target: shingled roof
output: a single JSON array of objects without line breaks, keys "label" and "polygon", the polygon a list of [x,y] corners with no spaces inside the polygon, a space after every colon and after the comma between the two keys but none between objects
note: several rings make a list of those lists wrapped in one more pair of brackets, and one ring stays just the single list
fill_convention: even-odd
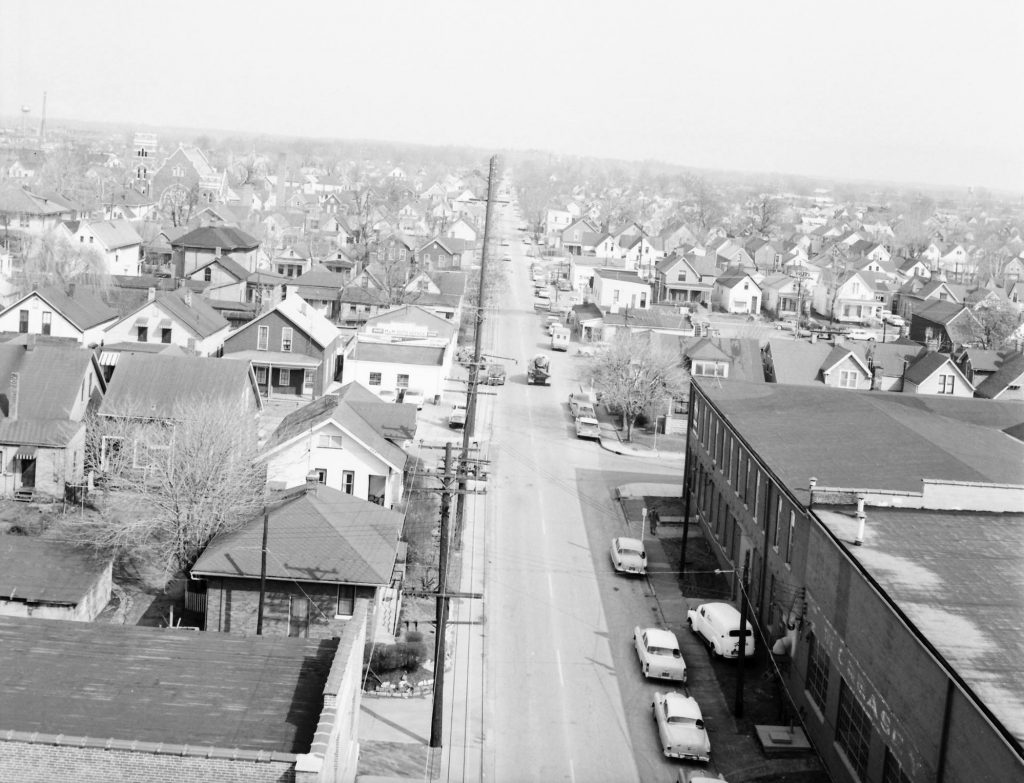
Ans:
[{"label": "shingled roof", "polygon": [[219,226],[205,226],[199,227],[171,241],[171,247],[196,248],[215,250],[219,248],[223,253],[229,253],[236,250],[252,250],[259,247],[260,241],[235,226],[221,225]]},{"label": "shingled roof", "polygon": [[[324,486],[318,486],[315,491],[301,491],[269,512],[267,578],[290,581],[383,586],[390,584],[398,550],[398,540],[404,520],[403,514]],[[260,576],[263,519],[261,514],[238,530],[214,539],[193,567],[192,575],[249,578]]]},{"label": "shingled roof", "polygon": [[17,535],[1,535],[0,540],[0,598],[7,601],[32,602],[76,607],[92,588],[104,570],[110,566],[110,560],[98,558],[86,551],[65,544]]},{"label": "shingled roof", "polygon": [[72,293],[55,286],[36,289],[10,306],[8,310],[16,308],[33,294],[40,297],[81,331],[119,318],[119,313],[88,289],[76,288]]}]

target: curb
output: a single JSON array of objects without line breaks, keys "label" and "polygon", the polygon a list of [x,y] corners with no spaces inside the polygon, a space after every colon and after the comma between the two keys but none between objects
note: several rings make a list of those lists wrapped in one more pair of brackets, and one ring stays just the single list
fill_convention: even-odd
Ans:
[{"label": "curb", "polygon": [[658,451],[624,444],[620,441],[604,437],[600,437],[600,441],[601,447],[610,452],[622,455],[665,460],[677,460],[681,462],[685,460],[685,453],[673,451]]}]

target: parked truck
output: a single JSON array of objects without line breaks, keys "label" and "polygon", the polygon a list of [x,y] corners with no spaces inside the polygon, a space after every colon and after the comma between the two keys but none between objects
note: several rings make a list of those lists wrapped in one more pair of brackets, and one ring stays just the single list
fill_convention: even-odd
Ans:
[{"label": "parked truck", "polygon": [[548,380],[550,376],[550,361],[548,357],[542,354],[538,354],[531,359],[528,365],[527,372],[527,383],[534,385],[548,385]]},{"label": "parked truck", "polygon": [[570,330],[563,326],[554,326],[551,332],[551,344],[552,350],[561,351],[567,351],[570,339]]}]

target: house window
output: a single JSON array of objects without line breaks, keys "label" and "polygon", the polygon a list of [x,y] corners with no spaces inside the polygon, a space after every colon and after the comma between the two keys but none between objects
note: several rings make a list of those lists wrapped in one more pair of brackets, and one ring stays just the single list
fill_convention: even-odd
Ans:
[{"label": "house window", "polygon": [[859,778],[863,781],[866,777],[870,740],[870,723],[866,713],[857,701],[852,691],[844,679],[841,681],[836,730],[836,741]]},{"label": "house window", "polygon": [[338,593],[337,610],[336,615],[339,617],[351,617],[354,612],[354,607],[356,595],[356,587],[353,585],[338,585]]},{"label": "house window", "polygon": [[267,366],[263,365],[259,365],[255,367],[256,377],[257,383],[262,385],[267,383],[268,370]]},{"label": "house window", "polygon": [[618,303],[620,299],[620,292],[617,288],[613,292],[612,302],[614,303]]},{"label": "house window", "polygon": [[323,448],[335,448],[339,449],[343,448],[343,436],[335,434],[320,434],[318,440],[318,447]]},{"label": "house window", "polygon": [[305,392],[312,392],[314,385],[315,371],[312,369],[304,369],[303,390]]},{"label": "house window", "polygon": [[48,311],[44,311],[42,314],[42,335],[51,335],[51,329],[52,313]]},{"label": "house window", "polygon": [[137,341],[142,343],[148,342],[148,326],[138,326],[137,329]]},{"label": "house window", "polygon": [[808,667],[806,681],[806,689],[812,700],[822,712],[826,706],[830,663],[826,653],[817,642],[815,636],[811,633],[808,640]]},{"label": "house window", "polygon": [[325,485],[327,484],[327,469],[321,468],[315,468],[314,471],[316,475],[318,484]]},{"label": "house window", "polygon": [[288,636],[305,638],[308,634],[309,618],[309,601],[307,597],[303,596],[290,596],[289,603]]},{"label": "house window", "polygon": [[29,312],[26,308],[19,311],[19,333],[28,333],[29,325]]},{"label": "house window", "polygon": [[212,268],[208,267],[204,271],[204,282],[212,282]]},{"label": "house window", "polygon": [[258,326],[257,350],[265,351],[268,350],[269,344],[269,326],[265,325]]},{"label": "house window", "polygon": [[779,536],[782,508],[782,499],[779,495],[776,500],[776,505],[774,521],[773,539],[772,544],[776,551],[778,551],[779,543]]},{"label": "house window", "polygon": [[887,747],[884,762],[882,783],[911,783],[910,778],[907,774],[903,772],[902,767],[896,760],[891,751]]},{"label": "house window", "polygon": [[355,475],[353,471],[343,471],[342,484],[342,489],[344,493],[350,495],[354,494],[354,485]]},{"label": "house window", "polygon": [[717,362],[696,360],[691,363],[691,375],[709,377],[719,377],[723,378],[728,377],[728,364],[724,362]]},{"label": "house window", "polygon": [[954,376],[951,374],[943,374],[938,376],[938,393],[943,394],[952,395],[954,392]]},{"label": "house window", "polygon": [[290,327],[283,327],[281,331],[281,352],[292,352],[293,334],[293,329]]},{"label": "house window", "polygon": [[687,282],[687,275],[686,271],[680,271],[677,275],[677,282]]},{"label": "house window", "polygon": [[409,374],[398,374],[397,376],[396,387],[399,389],[409,389]]},{"label": "house window", "polygon": [[756,526],[758,522],[758,502],[761,485],[761,474],[754,466],[754,481],[752,502],[750,504],[753,520]]},{"label": "house window", "polygon": [[369,375],[369,386],[381,386],[382,380],[382,374],[379,372],[371,372]]},{"label": "house window", "polygon": [[789,520],[789,527],[785,560],[786,564],[791,564],[793,555],[795,531],[795,512],[791,510]]},{"label": "house window", "polygon": [[839,386],[842,388],[857,388],[857,375],[855,371],[849,370],[840,370]]},{"label": "house window", "polygon": [[172,328],[161,328],[161,343],[166,344],[170,344],[172,341]]}]

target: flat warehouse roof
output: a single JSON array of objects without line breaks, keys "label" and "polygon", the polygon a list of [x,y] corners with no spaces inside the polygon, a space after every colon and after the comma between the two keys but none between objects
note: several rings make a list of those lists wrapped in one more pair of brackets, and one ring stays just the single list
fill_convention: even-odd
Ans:
[{"label": "flat warehouse roof", "polygon": [[288,753],[308,753],[322,708],[323,691],[339,641],[239,636],[77,622],[0,616],[0,729],[14,731]]},{"label": "flat warehouse roof", "polygon": [[[1008,514],[921,510],[868,507],[863,546],[845,548],[848,554],[864,565],[877,584],[1018,741],[1024,742],[1024,513]],[[840,510],[818,507],[813,511],[839,540],[855,539],[858,523],[852,509]]]}]

